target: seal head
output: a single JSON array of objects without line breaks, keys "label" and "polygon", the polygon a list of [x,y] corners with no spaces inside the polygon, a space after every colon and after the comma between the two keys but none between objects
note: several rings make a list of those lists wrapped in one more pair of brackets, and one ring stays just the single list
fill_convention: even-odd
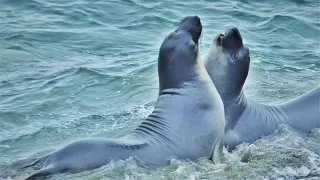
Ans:
[{"label": "seal head", "polygon": [[179,24],[176,30],[167,36],[162,43],[159,54],[158,61],[158,72],[159,76],[160,90],[168,88],[175,88],[180,87],[184,82],[188,81],[196,75],[195,67],[198,63],[197,64],[198,54],[198,41],[201,34],[202,28],[199,16],[190,16],[183,19]]},{"label": "seal head", "polygon": [[225,34],[219,34],[215,37],[208,53],[204,59],[206,60],[205,65],[206,69],[220,94],[223,101],[232,99],[240,94],[241,91],[248,74],[250,62],[250,58],[249,49],[245,46],[243,44],[242,38],[238,29],[236,28],[232,28],[227,30]]}]

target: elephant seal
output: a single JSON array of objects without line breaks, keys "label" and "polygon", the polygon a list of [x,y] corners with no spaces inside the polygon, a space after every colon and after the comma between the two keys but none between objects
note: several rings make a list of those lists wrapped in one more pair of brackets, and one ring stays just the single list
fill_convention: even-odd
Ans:
[{"label": "elephant seal", "polygon": [[109,163],[113,159],[125,159],[131,156],[136,157],[143,162],[158,165],[166,165],[170,163],[170,158],[194,160],[201,157],[207,157],[212,159],[216,163],[220,161],[220,156],[223,145],[223,139],[225,123],[223,103],[215,87],[205,69],[204,65],[200,63],[201,59],[198,50],[198,42],[202,29],[202,25],[198,16],[190,16],[183,19],[179,24],[176,30],[168,35],[162,43],[158,57],[159,95],[152,113],[135,129],[130,133],[123,137],[118,139],[93,139],[76,141],[56,151],[39,158],[32,163],[26,165],[22,168],[32,167],[38,170],[26,179],[31,179],[37,177],[50,175],[61,172],[70,171],[82,171],[94,169]]},{"label": "elephant seal", "polygon": [[250,59],[249,49],[243,45],[242,38],[237,28],[231,28],[224,34],[218,34],[214,39],[208,51],[202,58],[206,69],[217,89],[223,101],[225,110],[226,126],[224,140],[224,145],[230,150],[240,143],[245,142],[251,143],[261,137],[273,134],[280,124],[287,124],[292,127],[303,132],[309,132],[314,128],[320,128],[320,88],[317,88],[289,102],[279,105],[266,105],[253,101],[246,97],[243,91],[243,87],[249,71]]}]

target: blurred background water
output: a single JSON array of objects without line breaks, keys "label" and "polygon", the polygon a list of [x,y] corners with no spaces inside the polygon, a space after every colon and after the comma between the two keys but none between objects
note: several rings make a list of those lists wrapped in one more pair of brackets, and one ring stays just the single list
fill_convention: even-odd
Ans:
[{"label": "blurred background water", "polygon": [[[158,94],[157,59],[160,43],[184,16],[195,15],[202,17],[203,33],[201,40],[201,55],[207,50],[214,36],[230,27],[236,26],[242,34],[245,43],[251,50],[251,65],[248,79],[245,85],[245,93],[252,98],[268,104],[277,104],[287,101],[319,86],[320,80],[320,1],[305,0],[235,1],[222,0],[213,2],[206,0],[195,1],[187,0],[182,1],[118,0],[98,1],[80,0],[71,1],[37,0],[0,0],[0,167],[0,171],[7,165],[19,159],[43,155],[75,140],[92,137],[119,137],[134,129],[152,110]],[[50,179],[274,179],[279,178],[292,179],[299,178],[320,179],[320,129],[315,130],[310,134],[304,134],[282,125],[275,134],[261,139],[250,145],[243,143],[231,152],[223,151],[223,163],[216,165],[205,158],[194,161],[177,161],[166,167],[147,166],[132,158],[127,160],[113,162],[98,169],[75,174],[65,174],[55,175]],[[25,177],[28,172],[21,172],[20,177]]]}]

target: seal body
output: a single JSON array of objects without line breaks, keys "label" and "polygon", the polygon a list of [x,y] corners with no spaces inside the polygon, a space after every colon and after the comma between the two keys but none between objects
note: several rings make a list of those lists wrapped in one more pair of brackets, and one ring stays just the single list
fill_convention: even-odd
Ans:
[{"label": "seal body", "polygon": [[317,88],[289,102],[279,105],[267,105],[248,99],[243,92],[243,87],[249,71],[250,59],[249,49],[243,45],[242,38],[237,28],[231,28],[224,34],[218,34],[214,39],[209,49],[203,58],[206,69],[217,89],[223,101],[225,109],[226,126],[224,139],[224,143],[230,150],[240,143],[245,142],[251,143],[260,138],[274,133],[280,124],[287,124],[292,127],[303,132],[309,132],[314,128],[320,128],[320,88]]},{"label": "seal body", "polygon": [[320,128],[320,88],[317,88],[301,96],[286,103],[278,105],[265,105],[245,97],[243,92],[236,98],[230,101],[226,102],[226,118],[228,121],[229,126],[226,127],[225,138],[225,144],[229,149],[233,149],[237,145],[243,142],[251,143],[260,138],[274,133],[280,124],[286,124],[295,129],[303,132],[308,133],[314,128]]},{"label": "seal body", "polygon": [[127,135],[118,139],[92,139],[76,141],[56,151],[37,159],[32,163],[23,166],[21,169],[32,167],[39,170],[26,179],[31,179],[35,177],[50,175],[55,173],[67,171],[82,171],[97,168],[108,163],[113,159],[125,159],[131,156],[136,157],[144,162],[159,165],[167,165],[172,157],[179,159],[185,159],[194,160],[201,157],[208,157],[219,163],[222,148],[225,123],[223,105],[222,101],[203,64],[199,63],[200,59],[198,52],[198,40],[201,33],[202,27],[199,16],[190,16],[182,20],[175,31],[168,35],[162,43],[160,50],[158,59],[159,89],[159,95],[153,111],[137,128]]}]

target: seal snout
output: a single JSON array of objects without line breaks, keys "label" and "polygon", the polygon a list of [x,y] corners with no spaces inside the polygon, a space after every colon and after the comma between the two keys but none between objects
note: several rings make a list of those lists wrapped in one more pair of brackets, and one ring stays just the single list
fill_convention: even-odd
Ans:
[{"label": "seal snout", "polygon": [[235,50],[240,48],[243,47],[243,43],[241,35],[238,29],[234,27],[226,31],[225,35],[222,34],[219,38],[218,41],[219,44],[223,46],[221,47],[231,50]]},{"label": "seal snout", "polygon": [[202,30],[202,26],[200,18],[197,16],[189,16],[185,18],[179,23],[178,30],[182,30],[186,31],[190,33],[194,42],[198,43],[198,41],[200,37]]},{"label": "seal snout", "polygon": [[199,17],[197,16],[193,16],[192,19],[194,25],[198,27],[202,26],[201,25],[201,21]]}]

